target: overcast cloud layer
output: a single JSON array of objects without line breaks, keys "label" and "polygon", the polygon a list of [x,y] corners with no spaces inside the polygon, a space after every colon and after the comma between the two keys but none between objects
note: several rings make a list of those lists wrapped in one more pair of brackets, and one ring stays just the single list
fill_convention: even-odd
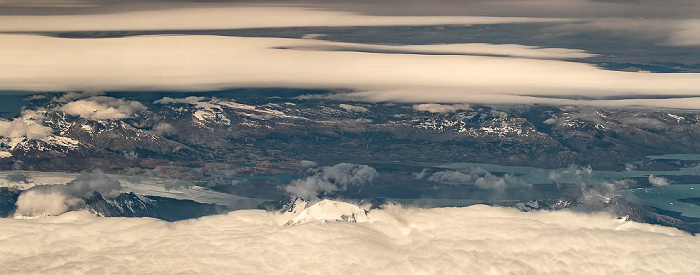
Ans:
[{"label": "overcast cloud layer", "polygon": [[[657,74],[607,71],[590,65],[572,62],[582,58],[595,57],[605,61],[603,56],[577,49],[545,48],[514,44],[498,45],[485,43],[422,45],[376,45],[332,42],[310,39],[247,38],[186,35],[92,39],[63,39],[37,36],[0,34],[0,90],[53,91],[76,90],[206,90],[241,87],[282,87],[339,89],[353,91],[333,97],[364,101],[393,101],[417,103],[515,103],[574,104],[597,106],[630,106],[696,109],[700,106],[700,78],[696,73],[676,74]],[[544,23],[551,24],[542,31],[547,35],[557,36],[596,32],[633,37],[642,42],[684,48],[700,46],[700,20],[687,13],[700,7],[695,1],[674,0],[663,5],[653,1],[540,0],[536,1],[443,1],[438,5],[426,5],[425,1],[383,1],[326,2],[282,1],[247,3],[243,1],[226,1],[219,3],[169,3],[157,1],[123,5],[112,1],[62,1],[57,3],[4,1],[0,4],[9,8],[0,18],[0,31],[14,32],[126,30],[150,30],[155,31],[260,28],[376,26],[394,26]],[[75,12],[67,12],[59,6],[75,6]],[[306,38],[319,38],[310,33]]]},{"label": "overcast cloud layer", "polygon": [[149,9],[166,9],[196,7],[229,7],[233,5],[301,5],[308,7],[335,10],[342,10],[379,15],[469,15],[547,17],[626,17],[649,18],[695,18],[700,12],[700,3],[694,0],[667,0],[663,1],[647,0],[630,0],[618,1],[596,0],[531,0],[527,1],[515,0],[435,0],[431,1],[417,0],[224,0],[199,1],[187,0],[170,0],[166,1],[152,0],[21,0],[6,0],[0,2],[0,14],[15,14],[19,15],[40,14],[75,14],[110,13]]},{"label": "overcast cloud layer", "polygon": [[370,274],[438,274],[577,273],[602,274],[657,273],[694,273],[700,266],[694,255],[700,247],[700,239],[674,229],[617,220],[603,214],[579,214],[566,211],[525,213],[512,209],[483,206],[472,206],[465,208],[408,209],[390,207],[385,210],[371,210],[365,223],[333,222],[314,222],[293,226],[282,226],[286,221],[279,216],[260,210],[236,211],[224,216],[212,216],[194,220],[171,223],[145,218],[96,218],[84,212],[71,212],[60,216],[28,220],[0,219],[0,264],[7,273],[206,273],[246,273]]},{"label": "overcast cloud layer", "polygon": [[[188,35],[153,36],[95,39],[69,39],[27,35],[0,35],[0,49],[3,61],[0,65],[0,88],[8,90],[60,91],[65,90],[207,90],[235,87],[282,87],[348,89],[358,92],[340,96],[356,100],[447,103],[525,103],[580,104],[606,106],[640,106],[697,109],[700,104],[700,77],[695,73],[665,74],[608,71],[586,64],[565,61],[510,57],[478,56],[457,54],[443,55],[375,53],[327,50],[328,46],[392,49],[392,46],[361,45],[304,39],[254,38]],[[427,52],[443,52],[447,49],[456,52],[491,54],[495,51],[505,55],[548,58],[579,57],[586,53],[579,50],[530,48],[516,45],[461,44],[449,46],[443,45],[407,48]],[[647,99],[670,96],[685,96],[681,99]],[[611,97],[627,98],[623,100],[591,100]],[[406,46],[395,46],[395,51],[406,52]],[[589,101],[572,101],[571,97],[584,97]]]},{"label": "overcast cloud layer", "polygon": [[340,11],[327,11],[301,8],[297,7],[269,7],[243,6],[242,7],[192,8],[134,11],[120,13],[76,15],[60,15],[0,16],[0,31],[6,32],[23,31],[88,31],[111,30],[188,30],[292,27],[327,26],[333,27],[350,26],[434,25],[458,24],[462,25],[535,22],[557,22],[572,21],[568,19],[546,18],[506,17],[450,16],[376,16]]},{"label": "overcast cloud layer", "polygon": [[[685,46],[699,46],[700,40],[697,35],[700,28],[700,6],[697,2],[681,0],[659,2],[645,1],[629,1],[623,2],[578,0],[498,1],[456,1],[446,0],[439,3],[418,0],[406,1],[385,0],[381,1],[325,2],[283,1],[286,5],[257,2],[244,5],[201,3],[185,5],[157,1],[135,4],[117,5],[108,1],[73,2],[74,5],[90,5],[98,8],[64,14],[64,10],[36,0],[37,5],[23,13],[9,11],[4,15],[0,14],[0,32],[109,31],[139,31],[238,29],[263,28],[319,27],[383,26],[467,25],[484,24],[532,23],[551,23],[554,33],[573,33],[589,31],[620,34],[639,38],[643,41],[658,37],[668,45]],[[41,4],[45,5],[44,11],[37,14],[31,11],[41,10]],[[12,6],[13,0],[4,5]],[[698,13],[688,12],[694,10]]]}]

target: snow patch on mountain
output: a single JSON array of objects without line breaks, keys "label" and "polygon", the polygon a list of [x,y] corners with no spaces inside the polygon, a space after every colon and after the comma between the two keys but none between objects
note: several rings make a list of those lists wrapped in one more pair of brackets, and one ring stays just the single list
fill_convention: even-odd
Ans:
[{"label": "snow patch on mountain", "polygon": [[527,120],[520,118],[510,117],[497,112],[482,114],[476,111],[468,112],[451,113],[432,111],[431,112],[436,115],[418,118],[412,120],[413,127],[442,133],[446,132],[450,132],[473,137],[524,137],[541,135]]},{"label": "snow patch on mountain", "polygon": [[283,108],[276,104],[268,104],[260,106],[255,106],[243,104],[231,101],[222,101],[218,103],[221,105],[235,110],[237,114],[247,117],[262,120],[266,120],[274,118],[289,119],[307,119],[302,117],[290,115],[282,111],[274,108]]},{"label": "snow patch on mountain", "polygon": [[77,140],[71,138],[55,135],[52,128],[45,125],[45,111],[25,110],[19,117],[9,121],[0,119],[0,148],[4,153],[2,158],[8,158],[13,156],[12,152],[17,150],[25,152],[34,151],[50,151],[55,150],[61,152],[66,152],[78,148],[80,144]]},{"label": "snow patch on mountain", "polygon": [[74,149],[79,147],[80,143],[79,141],[71,138],[52,135],[45,138],[45,139],[42,140],[53,145],[63,147],[70,148]]},{"label": "snow patch on mountain", "polygon": [[[205,101],[205,97],[192,96],[184,98],[175,98],[165,97],[154,102],[156,104],[181,104],[190,105],[194,107],[192,114],[195,122],[206,127],[206,124],[217,124],[230,125],[231,121],[223,112],[221,106],[217,104],[219,100],[215,98]],[[181,109],[184,111],[190,111],[187,109]]]}]

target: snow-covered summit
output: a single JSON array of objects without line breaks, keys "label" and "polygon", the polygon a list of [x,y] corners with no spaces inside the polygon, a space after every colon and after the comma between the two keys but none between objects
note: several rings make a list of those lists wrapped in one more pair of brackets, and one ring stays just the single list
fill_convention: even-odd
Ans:
[{"label": "snow-covered summit", "polygon": [[325,199],[314,203],[298,198],[291,203],[288,209],[284,210],[283,216],[290,219],[284,225],[291,226],[317,221],[325,222],[328,221],[345,221],[358,223],[370,221],[367,215],[368,211],[359,206],[349,203]]}]

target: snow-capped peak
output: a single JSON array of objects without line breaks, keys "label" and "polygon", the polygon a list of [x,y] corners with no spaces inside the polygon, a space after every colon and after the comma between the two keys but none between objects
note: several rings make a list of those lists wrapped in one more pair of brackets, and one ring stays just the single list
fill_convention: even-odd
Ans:
[{"label": "snow-capped peak", "polygon": [[290,226],[316,221],[324,222],[329,221],[344,221],[360,223],[370,221],[367,215],[367,211],[359,206],[353,204],[325,199],[313,204],[298,199],[294,201],[294,206],[286,211],[285,216],[292,214],[296,214],[284,224]]}]

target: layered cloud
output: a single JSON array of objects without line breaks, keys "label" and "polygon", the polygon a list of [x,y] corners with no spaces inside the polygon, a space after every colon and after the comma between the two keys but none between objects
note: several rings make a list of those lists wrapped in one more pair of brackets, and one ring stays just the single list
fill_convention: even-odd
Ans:
[{"label": "layered cloud", "polygon": [[[600,106],[637,106],[697,109],[700,104],[700,77],[695,73],[677,74],[660,74],[608,71],[586,64],[556,60],[544,60],[528,58],[458,55],[375,53],[313,49],[317,46],[327,46],[333,43],[304,39],[254,38],[203,36],[151,36],[105,39],[66,39],[26,35],[0,35],[0,46],[3,62],[0,66],[0,88],[5,89],[30,90],[118,90],[140,89],[161,90],[210,90],[233,87],[283,87],[349,89],[357,92],[338,94],[338,98],[366,101],[389,101],[419,103],[521,103],[578,104]],[[527,49],[536,52],[541,49]]]},{"label": "layered cloud", "polygon": [[231,273],[261,273],[274,274],[294,272],[313,274],[439,274],[450,273],[483,274],[536,273],[540,274],[585,273],[692,273],[700,269],[700,263],[693,257],[700,246],[700,239],[675,229],[614,219],[606,214],[585,214],[566,211],[552,212],[520,212],[516,210],[478,205],[464,208],[410,209],[394,207],[370,210],[364,223],[319,221],[293,226],[283,226],[285,221],[278,215],[259,210],[236,211],[229,214],[173,223],[147,218],[96,218],[84,212],[73,212],[60,216],[28,220],[0,219],[0,264],[6,273]]},{"label": "layered cloud", "polygon": [[[670,45],[683,46],[700,46],[698,38],[699,23],[697,17],[700,7],[694,0],[674,0],[666,5],[645,1],[546,0],[530,1],[499,0],[495,1],[421,1],[335,1],[328,3],[301,0],[289,1],[272,1],[239,1],[235,4],[219,3],[175,4],[167,2],[145,1],[144,5],[132,5],[110,1],[11,1],[0,2],[0,6],[21,7],[34,7],[34,10],[25,8],[13,13],[9,8],[5,15],[0,15],[0,32],[108,31],[158,31],[269,28],[379,26],[473,25],[478,24],[535,23],[553,23],[551,31],[558,35],[593,31],[618,35],[630,35],[646,41],[650,39]],[[57,7],[68,6],[98,7],[65,13]],[[104,10],[99,6],[117,6]]]},{"label": "layered cloud", "polygon": [[[700,9],[700,4],[693,0],[668,0],[663,2],[642,0],[616,1],[581,0],[533,0],[529,1],[511,0],[474,0],[466,1],[444,0],[427,1],[421,0],[350,0],[328,1],[304,0],[243,0],[213,1],[207,2],[187,0],[157,1],[159,0],[129,1],[97,0],[5,0],[0,3],[4,14],[52,14],[109,13],[155,9],[210,8],[232,8],[240,5],[279,6],[312,8],[322,10],[343,10],[387,16],[394,15],[439,15],[443,16],[466,15],[548,17],[584,18],[589,17],[626,17],[649,18],[679,18],[696,17]],[[67,12],[57,8],[70,7],[71,11]]]},{"label": "layered cloud", "polygon": [[571,19],[551,18],[461,16],[377,16],[348,12],[305,8],[289,6],[223,6],[217,7],[171,8],[151,10],[138,10],[119,13],[68,15],[40,15],[24,16],[12,15],[0,16],[0,31],[5,32],[66,31],[74,31],[177,30],[228,29],[259,28],[302,27],[385,26],[408,25],[410,26],[459,24],[460,25],[539,22],[558,22],[571,21]]}]

